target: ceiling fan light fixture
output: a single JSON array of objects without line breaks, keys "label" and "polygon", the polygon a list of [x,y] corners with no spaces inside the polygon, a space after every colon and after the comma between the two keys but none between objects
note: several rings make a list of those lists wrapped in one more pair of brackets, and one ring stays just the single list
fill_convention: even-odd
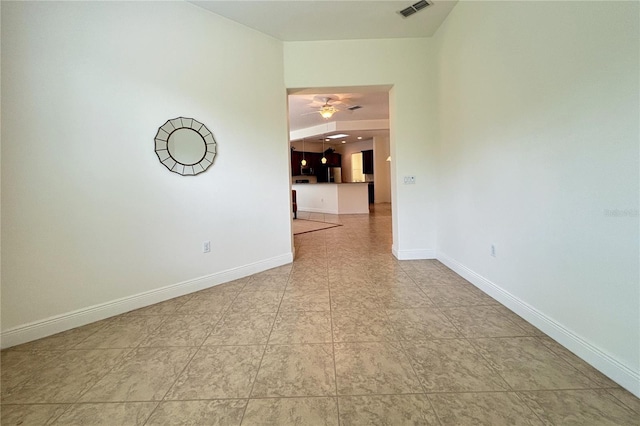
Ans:
[{"label": "ceiling fan light fixture", "polygon": [[337,110],[336,108],[330,105],[325,104],[319,111],[322,117],[326,119],[327,119],[331,118],[334,113],[338,111]]}]

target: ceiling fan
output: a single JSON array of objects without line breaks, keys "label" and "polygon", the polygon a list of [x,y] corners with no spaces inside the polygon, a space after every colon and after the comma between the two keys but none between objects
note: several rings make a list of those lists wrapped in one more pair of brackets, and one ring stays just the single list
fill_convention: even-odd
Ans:
[{"label": "ceiling fan", "polygon": [[319,109],[314,111],[302,114],[302,115],[306,115],[318,113],[324,118],[327,119],[331,118],[333,114],[339,111],[341,111],[329,102],[335,102],[334,98],[328,97],[324,97],[320,100],[315,100],[309,105],[313,108],[319,107]]},{"label": "ceiling fan", "polygon": [[[352,111],[352,107],[347,103],[348,99],[346,98],[341,99],[340,96],[318,96],[314,97],[313,102],[308,105],[313,108],[319,108],[315,111],[304,114],[303,115],[318,113],[324,118],[327,119],[331,118],[335,113],[343,110],[344,109],[339,109],[334,105],[341,105],[345,107],[345,109]],[[361,106],[357,106],[357,108],[361,108]]]}]

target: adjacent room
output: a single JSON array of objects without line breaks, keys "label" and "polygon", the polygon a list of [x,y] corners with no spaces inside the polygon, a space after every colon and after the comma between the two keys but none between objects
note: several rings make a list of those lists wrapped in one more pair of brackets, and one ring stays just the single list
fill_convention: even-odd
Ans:
[{"label": "adjacent room", "polygon": [[[638,425],[640,404],[640,1],[358,1],[1,2],[1,211],[0,320],[2,425],[91,424],[349,425],[362,424],[488,425],[525,424]],[[296,233],[294,222],[321,217],[325,226]],[[298,218],[294,219],[292,190],[296,191]]]},{"label": "adjacent room", "polygon": [[[390,172],[389,86],[348,88],[356,93],[344,93],[345,88],[340,89],[340,93],[319,93],[322,89],[289,90],[289,132],[291,152],[291,187],[295,193],[297,208],[305,218],[325,219],[325,215],[350,214],[368,214],[375,204],[384,204],[383,208],[389,208],[391,199]],[[298,226],[299,222],[294,221],[293,226]]]}]

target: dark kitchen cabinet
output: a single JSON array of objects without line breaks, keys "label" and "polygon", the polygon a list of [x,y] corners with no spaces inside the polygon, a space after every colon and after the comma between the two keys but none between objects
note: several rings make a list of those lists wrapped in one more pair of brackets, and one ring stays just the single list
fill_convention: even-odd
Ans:
[{"label": "dark kitchen cabinet", "polygon": [[362,151],[362,170],[363,174],[373,174],[374,172],[374,167],[373,150],[369,150],[365,151]]},{"label": "dark kitchen cabinet", "polygon": [[322,153],[305,152],[297,151],[291,151],[291,168],[292,176],[297,176],[302,175],[302,167],[301,162],[304,157],[307,163],[305,167],[308,171],[314,171],[310,174],[316,174],[316,171],[320,169]]},{"label": "dark kitchen cabinet", "polygon": [[[323,165],[322,160],[323,154],[316,152],[304,152],[304,158],[307,162],[306,168],[313,171],[312,174],[319,177],[327,175],[326,171],[327,167],[341,167],[341,154],[335,152],[326,154],[327,163]],[[291,151],[291,166],[292,176],[298,176],[302,174],[301,168],[301,162],[303,158],[303,152],[299,151]]]},{"label": "dark kitchen cabinet", "polygon": [[313,175],[318,176],[319,173],[322,165],[321,161],[322,155],[321,153],[305,153],[306,159],[307,157],[308,165],[312,168],[313,172]]},{"label": "dark kitchen cabinet", "polygon": [[297,176],[301,175],[301,169],[302,153],[297,151],[292,151],[291,154],[291,168],[292,176]]},{"label": "dark kitchen cabinet", "polygon": [[325,183],[329,182],[329,176],[328,172],[329,168],[325,165],[321,165],[323,166],[318,167],[316,176],[317,178],[317,182],[320,183]]},{"label": "dark kitchen cabinet", "polygon": [[333,153],[326,154],[327,163],[326,166],[331,167],[341,167],[341,154],[333,152]]}]

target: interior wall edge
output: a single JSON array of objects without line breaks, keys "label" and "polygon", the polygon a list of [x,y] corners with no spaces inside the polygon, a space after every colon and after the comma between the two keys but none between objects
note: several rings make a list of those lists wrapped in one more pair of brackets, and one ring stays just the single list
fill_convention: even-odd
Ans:
[{"label": "interior wall edge", "polygon": [[415,260],[436,259],[436,254],[435,250],[431,249],[399,249],[395,246],[392,246],[392,254],[399,260]]},{"label": "interior wall edge", "polygon": [[293,262],[294,255],[290,252],[267,259],[208,275],[169,285],[164,287],[76,310],[12,328],[0,333],[0,348],[4,349],[52,335],[141,308],[212,287]]},{"label": "interior wall edge", "polygon": [[640,371],[635,371],[622,363],[598,347],[589,342],[549,316],[507,291],[497,284],[491,281],[444,253],[438,250],[437,259],[458,274],[487,294],[535,326],[586,362],[611,379],[638,397],[640,397]]}]

